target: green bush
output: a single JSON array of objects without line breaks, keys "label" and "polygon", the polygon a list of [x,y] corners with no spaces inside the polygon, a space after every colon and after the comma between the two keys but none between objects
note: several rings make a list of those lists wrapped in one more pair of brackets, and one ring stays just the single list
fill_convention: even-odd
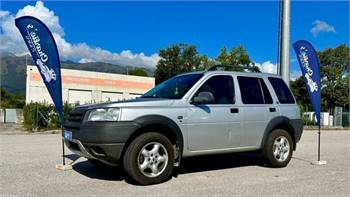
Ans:
[{"label": "green bush", "polygon": [[[60,119],[58,114],[57,113],[53,104],[41,103],[29,103],[31,104],[27,104],[23,107],[24,127],[27,129],[31,131],[38,130],[57,129],[61,127]],[[65,103],[63,108],[65,117],[65,120],[67,117],[69,112],[75,107],[67,103]]]},{"label": "green bush", "polygon": [[13,94],[1,87],[0,98],[0,107],[3,108],[21,108],[24,106],[25,102],[25,96],[22,94]]}]

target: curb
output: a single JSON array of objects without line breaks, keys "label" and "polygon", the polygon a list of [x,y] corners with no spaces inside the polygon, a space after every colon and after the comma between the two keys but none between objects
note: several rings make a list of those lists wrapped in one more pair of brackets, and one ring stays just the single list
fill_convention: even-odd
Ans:
[{"label": "curb", "polygon": [[0,132],[0,135],[38,135],[53,134],[57,134],[61,133],[61,130],[51,130],[43,131],[31,132],[23,130],[21,131],[8,131]]}]

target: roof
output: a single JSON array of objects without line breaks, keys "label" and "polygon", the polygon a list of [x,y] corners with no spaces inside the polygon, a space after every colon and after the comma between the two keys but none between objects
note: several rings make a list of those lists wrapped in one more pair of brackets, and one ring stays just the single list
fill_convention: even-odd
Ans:
[{"label": "roof", "polygon": [[216,70],[212,71],[198,71],[183,73],[178,75],[178,76],[182,75],[195,74],[202,74],[206,75],[217,74],[231,74],[239,76],[247,76],[264,77],[276,77],[280,78],[282,77],[276,74],[267,73],[263,73],[249,72],[245,72],[227,71],[223,71]]}]

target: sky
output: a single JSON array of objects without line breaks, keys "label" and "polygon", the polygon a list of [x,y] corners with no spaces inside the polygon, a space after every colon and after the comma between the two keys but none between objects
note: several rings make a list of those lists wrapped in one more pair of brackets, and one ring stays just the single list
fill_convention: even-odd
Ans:
[{"label": "sky", "polygon": [[[62,59],[67,59],[80,62],[102,61],[154,68],[159,59],[158,50],[177,43],[193,44],[197,46],[200,53],[215,59],[223,46],[230,48],[241,45],[247,50],[252,60],[265,72],[276,73],[278,37],[278,27],[279,5],[278,1],[189,2],[118,2],[114,1],[102,2],[81,2],[53,1],[46,2],[36,1],[1,1],[0,19],[1,23],[0,40],[0,51],[6,51],[20,55],[28,52],[20,35],[14,24],[14,19],[23,15],[34,15],[46,23],[53,33]],[[349,44],[349,1],[295,1],[291,2],[291,43],[301,39],[309,40],[317,50],[336,47],[341,44]],[[294,78],[301,73],[294,52],[291,47],[291,77]]]}]

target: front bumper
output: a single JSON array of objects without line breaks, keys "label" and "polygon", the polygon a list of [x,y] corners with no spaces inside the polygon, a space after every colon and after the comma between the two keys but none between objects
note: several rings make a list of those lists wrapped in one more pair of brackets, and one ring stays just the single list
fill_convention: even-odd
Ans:
[{"label": "front bumper", "polygon": [[122,151],[124,147],[124,143],[106,144],[99,144],[83,143],[79,140],[75,139],[70,140],[72,141],[66,140],[64,140],[67,147],[74,153],[80,156],[85,158],[90,159],[98,160],[109,165],[119,165],[119,162]]},{"label": "front bumper", "polygon": [[[73,152],[85,158],[98,160],[110,165],[119,165],[123,149],[125,144],[129,138],[140,126],[138,123],[131,121],[109,122],[88,122],[83,120],[83,118],[78,119],[69,117],[64,126],[64,130],[72,132],[72,140],[64,140],[67,147]],[[77,114],[69,115],[72,116]],[[84,116],[84,114],[79,116]]]}]

